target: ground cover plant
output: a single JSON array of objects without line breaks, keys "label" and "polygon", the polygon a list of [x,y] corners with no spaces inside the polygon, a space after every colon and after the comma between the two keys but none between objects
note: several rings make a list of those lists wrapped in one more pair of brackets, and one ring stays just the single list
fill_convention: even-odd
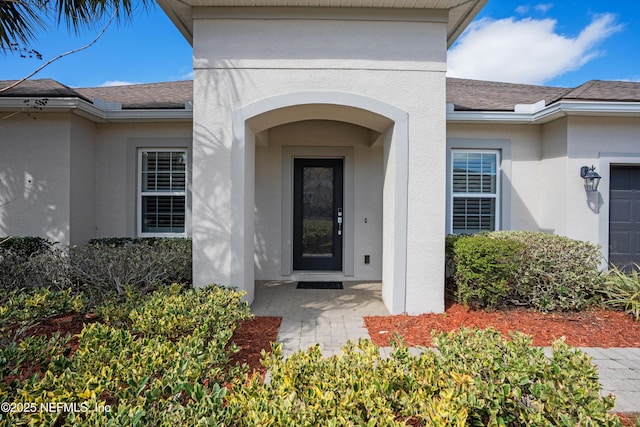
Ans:
[{"label": "ground cover plant", "polygon": [[[101,320],[85,325],[72,346],[70,335],[31,336],[29,332],[35,320],[46,320],[68,309],[82,309],[82,302],[63,291],[36,290],[24,293],[15,293],[1,306],[0,403],[4,409],[0,414],[0,424],[5,425],[117,425],[196,425],[201,418],[216,425],[226,391],[223,385],[244,374],[244,368],[229,361],[236,349],[230,342],[235,326],[252,316],[240,292],[214,286],[196,290],[173,284],[143,295],[132,288],[127,289],[126,296],[100,308]],[[69,408],[46,406],[58,404],[76,405]]]},{"label": "ground cover plant", "polygon": [[265,362],[271,373],[271,381],[266,385],[256,377],[247,383],[237,383],[227,398],[226,416],[234,420],[233,425],[246,426],[264,425],[285,426],[400,426],[404,425],[437,426],[479,426],[492,425],[525,426],[574,425],[593,426],[619,426],[619,419],[608,412],[613,406],[613,398],[600,396],[597,371],[589,362],[589,357],[560,341],[554,343],[552,356],[548,359],[541,348],[531,346],[530,338],[516,333],[508,342],[496,330],[466,330],[439,335],[434,339],[438,352],[428,351],[413,356],[406,346],[397,344],[389,357],[382,357],[379,348],[367,340],[344,347],[341,355],[323,358],[318,347],[296,353],[284,360],[278,346]]}]

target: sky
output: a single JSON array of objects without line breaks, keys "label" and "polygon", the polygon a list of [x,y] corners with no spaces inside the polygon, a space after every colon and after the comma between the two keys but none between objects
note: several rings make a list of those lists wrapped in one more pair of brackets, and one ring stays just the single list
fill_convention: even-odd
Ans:
[{"label": "sky", "polygon": [[[591,79],[640,81],[640,0],[555,0],[551,1],[503,0],[489,0],[484,8],[448,51],[448,76],[454,77],[552,86],[575,87]],[[89,87],[192,79],[192,52],[189,44],[159,8],[155,6],[148,10],[137,9],[131,24],[110,24],[104,35],[91,47],[56,61],[32,78],[51,78],[71,87]],[[25,58],[16,53],[0,54],[0,80],[22,78],[51,58],[91,42],[100,31],[101,27],[82,31],[81,35],[70,34],[65,27],[42,33],[32,47],[42,54],[43,59]]]}]

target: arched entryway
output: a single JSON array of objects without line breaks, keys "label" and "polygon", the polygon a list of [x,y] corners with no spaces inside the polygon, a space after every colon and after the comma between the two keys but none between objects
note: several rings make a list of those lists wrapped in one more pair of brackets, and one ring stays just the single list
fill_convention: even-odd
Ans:
[{"label": "arched entryway", "polygon": [[[297,280],[312,277],[317,280],[346,280],[377,279],[366,275],[376,274],[375,269],[363,267],[365,252],[379,253],[378,275],[383,284],[382,297],[390,313],[405,312],[406,278],[408,149],[407,114],[392,106],[374,99],[346,93],[324,92],[305,92],[288,94],[264,99],[236,110],[233,115],[232,190],[231,254],[233,283],[244,284],[249,300],[253,300],[256,275],[261,279],[275,280],[284,279]],[[294,265],[294,196],[296,159],[336,160],[342,167],[344,195],[344,233],[342,263],[339,270],[315,271],[301,270]],[[377,193],[379,201],[377,209],[367,205]],[[379,227],[368,227],[376,236],[368,235],[366,228],[379,219]],[[371,224],[367,212],[372,212]]]}]

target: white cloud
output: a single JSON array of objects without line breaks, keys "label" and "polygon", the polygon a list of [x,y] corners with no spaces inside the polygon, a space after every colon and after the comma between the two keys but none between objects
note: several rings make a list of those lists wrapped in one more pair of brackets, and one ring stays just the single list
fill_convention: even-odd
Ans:
[{"label": "white cloud", "polygon": [[554,5],[549,3],[545,3],[543,4],[539,4],[534,7],[535,10],[539,12],[544,13],[548,12],[553,6]]},{"label": "white cloud", "polygon": [[141,84],[138,82],[134,82],[120,81],[114,80],[116,81],[107,81],[100,85],[99,87],[103,87],[120,86],[130,85]]},{"label": "white cloud", "polygon": [[517,7],[516,6],[515,12],[522,15],[529,13],[530,7],[529,5],[521,5]]},{"label": "white cloud", "polygon": [[499,20],[483,19],[472,23],[448,54],[448,76],[484,80],[534,84],[542,84],[567,72],[577,69],[603,52],[597,50],[596,46],[608,37],[623,28],[616,23],[614,14],[602,14],[594,17],[593,21],[573,38],[556,33],[556,19],[520,19],[508,18]]}]

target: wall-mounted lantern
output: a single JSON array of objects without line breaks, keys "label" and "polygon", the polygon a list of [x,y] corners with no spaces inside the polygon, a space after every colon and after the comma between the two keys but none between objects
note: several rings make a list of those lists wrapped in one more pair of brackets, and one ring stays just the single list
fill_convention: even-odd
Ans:
[{"label": "wall-mounted lantern", "polygon": [[598,187],[601,177],[595,170],[595,166],[587,167],[589,166],[582,166],[580,169],[580,175],[584,180],[584,187],[587,192],[593,192],[597,191]]}]

